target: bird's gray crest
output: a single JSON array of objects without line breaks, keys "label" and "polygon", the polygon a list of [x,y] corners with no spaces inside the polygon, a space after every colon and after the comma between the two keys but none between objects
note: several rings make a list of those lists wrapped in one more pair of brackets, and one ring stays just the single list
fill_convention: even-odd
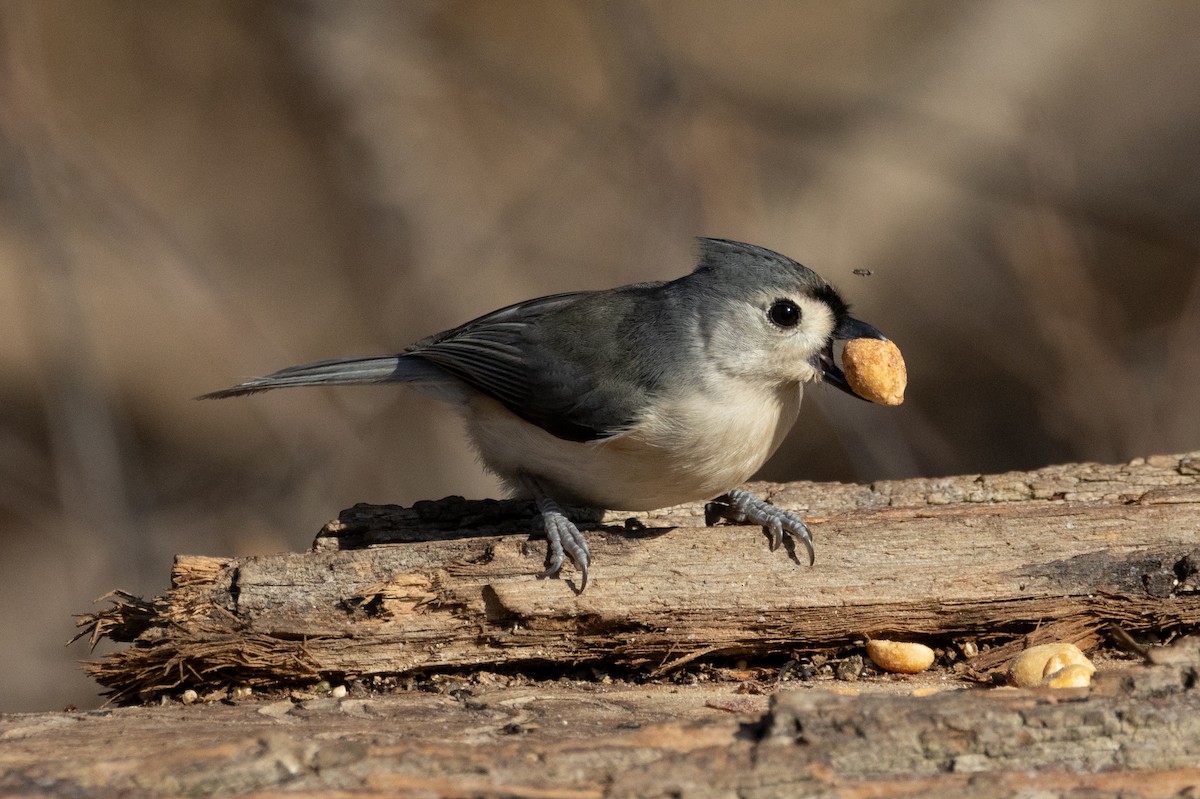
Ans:
[{"label": "bird's gray crest", "polygon": [[782,254],[760,246],[726,239],[699,237],[700,258],[695,272],[721,271],[723,281],[741,279],[738,283],[745,289],[769,290],[774,289],[787,290],[797,285],[808,294],[828,304],[837,320],[842,320],[850,314],[848,306],[833,287],[813,270]]}]

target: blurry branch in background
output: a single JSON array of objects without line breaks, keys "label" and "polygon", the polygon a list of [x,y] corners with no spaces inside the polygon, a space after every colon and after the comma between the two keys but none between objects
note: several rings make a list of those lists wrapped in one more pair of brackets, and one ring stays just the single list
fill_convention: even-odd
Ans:
[{"label": "blurry branch in background", "polygon": [[[124,375],[106,374],[92,336],[99,309],[84,293],[103,279],[105,264],[80,260],[79,252],[97,248],[121,264],[144,292],[162,304],[156,309],[203,328],[207,341],[198,358],[219,352],[235,376],[294,357],[289,350],[271,345],[277,338],[261,328],[253,297],[244,297],[216,279],[176,237],[169,223],[143,202],[91,147],[86,135],[57,113],[39,42],[40,7],[12,5],[0,17],[0,117],[0,142],[8,168],[2,200],[15,224],[25,262],[13,271],[23,281],[25,317],[21,322],[37,350],[34,374],[42,381],[39,394],[52,444],[49,467],[57,476],[54,501],[83,529],[102,525],[130,545],[122,555],[144,551],[128,500],[137,489],[130,482],[146,477],[125,423],[133,411],[120,403],[148,401],[136,394],[142,385],[120,382]],[[332,441],[353,438],[352,428],[334,407],[321,431]],[[292,424],[276,415],[261,413],[260,422],[285,444],[291,440]],[[176,380],[176,375],[144,375],[145,381]],[[293,450],[296,467],[306,456]]]},{"label": "blurry branch in background", "polygon": [[[0,17],[0,155],[5,175],[0,200],[18,262],[12,269],[20,295],[13,303],[24,312],[16,322],[31,347],[33,386],[11,386],[23,401],[32,401],[36,422],[5,413],[0,434],[11,441],[1,465],[5,511],[49,532],[67,552],[78,535],[94,539],[103,562],[62,560],[69,573],[126,571],[140,579],[156,579],[157,549],[148,543],[146,508],[134,507],[135,499],[153,498],[165,488],[141,483],[157,480],[129,425],[147,399],[144,384],[125,382],[101,356],[96,335],[111,307],[99,307],[89,288],[104,283],[108,257],[122,263],[143,291],[162,303],[158,310],[207,320],[206,329],[216,351],[229,353],[231,365],[257,350],[256,362],[282,361],[279,351],[263,353],[272,337],[244,330],[255,325],[240,298],[206,280],[206,272],[192,263],[167,226],[90,149],[88,140],[58,114],[39,42],[40,7],[11,4]],[[287,421],[264,415],[264,422],[284,442],[289,440]],[[339,416],[331,414],[323,429],[336,436]],[[166,375],[144,375],[145,381],[161,381]],[[49,447],[40,445],[43,430]]]},{"label": "blurry branch in background", "polygon": [[1124,321],[1099,289],[1096,276],[1089,273],[1087,253],[1095,248],[1088,226],[1079,221],[1076,190],[1070,179],[1073,156],[1045,131],[1032,130],[1027,137],[1030,154],[1027,164],[1028,196],[998,235],[1021,305],[1012,322],[1030,322],[1037,343],[1029,350],[1042,356],[1020,365],[1021,373],[1035,384],[1040,403],[1041,422],[1061,438],[1105,461],[1114,461],[1133,450],[1146,431],[1134,427],[1152,418],[1152,397],[1146,386],[1132,384],[1130,367],[1114,348],[1114,342],[1125,339]]},{"label": "blurry branch in background", "polygon": [[18,253],[29,262],[15,270],[23,281],[21,301],[34,352],[51,448],[50,456],[57,489],[56,499],[73,525],[80,529],[99,528],[103,535],[133,536],[120,444],[119,415],[111,405],[113,393],[99,377],[87,320],[77,288],[79,267],[66,220],[71,204],[79,201],[75,166],[65,161],[42,86],[35,10],[31,7],[12,4],[0,20],[0,154],[5,166],[3,202],[15,228]]},{"label": "blurry branch in background", "polygon": [[[1133,260],[1119,265],[1106,285],[1101,270],[1115,254],[1102,252],[1107,240],[1127,234],[1135,219],[1097,217],[1074,183],[1074,155],[1048,131],[1034,129],[1026,137],[1030,154],[1027,163],[1028,197],[997,232],[1022,306],[1012,314],[1013,323],[1028,323],[1037,342],[1026,350],[1040,355],[1011,365],[1035,385],[1040,402],[1040,424],[1090,457],[1113,462],[1139,451],[1153,451],[1187,437],[1187,428],[1195,429],[1195,406],[1185,398],[1200,389],[1193,366],[1200,365],[1200,271],[1179,274],[1190,281],[1178,289],[1190,299],[1172,320],[1173,307],[1145,307],[1133,299],[1157,265]],[[1199,243],[1183,241],[1152,228],[1133,232],[1143,248],[1181,255],[1200,264]],[[1129,318],[1145,312],[1154,315],[1151,319]]]},{"label": "blurry branch in background", "polygon": [[1197,267],[1186,295],[1187,299],[1172,332],[1168,330],[1165,338],[1166,360],[1164,374],[1157,384],[1158,389],[1154,411],[1155,417],[1163,421],[1156,438],[1165,443],[1193,439],[1196,428],[1197,409],[1200,405],[1200,327],[1200,251],[1193,254]]}]

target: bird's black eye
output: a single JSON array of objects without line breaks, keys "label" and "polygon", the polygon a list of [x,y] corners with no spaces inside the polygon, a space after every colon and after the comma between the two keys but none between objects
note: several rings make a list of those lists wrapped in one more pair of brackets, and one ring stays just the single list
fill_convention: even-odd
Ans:
[{"label": "bird's black eye", "polygon": [[768,314],[770,320],[775,324],[784,328],[795,327],[801,321],[801,311],[797,304],[790,300],[781,299],[775,301],[769,309]]}]

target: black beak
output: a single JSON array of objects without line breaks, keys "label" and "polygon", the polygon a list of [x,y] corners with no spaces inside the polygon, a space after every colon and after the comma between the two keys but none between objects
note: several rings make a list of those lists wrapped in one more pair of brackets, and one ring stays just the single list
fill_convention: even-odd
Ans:
[{"label": "black beak", "polygon": [[847,340],[857,338],[872,338],[885,341],[889,340],[879,330],[864,322],[847,316],[839,324],[835,329],[832,336],[833,340]]},{"label": "black beak", "polygon": [[887,341],[888,339],[879,330],[864,322],[847,316],[837,326],[825,348],[811,359],[811,364],[818,372],[824,382],[837,388],[846,393],[861,399],[850,387],[842,371],[837,364],[832,350],[833,340],[847,340],[857,338],[871,338]]}]

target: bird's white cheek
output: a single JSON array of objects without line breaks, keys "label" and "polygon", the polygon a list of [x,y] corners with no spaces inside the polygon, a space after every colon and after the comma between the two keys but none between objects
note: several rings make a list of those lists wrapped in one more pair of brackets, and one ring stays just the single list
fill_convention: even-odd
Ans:
[{"label": "bird's white cheek", "polygon": [[826,346],[833,328],[833,319],[827,307],[820,303],[807,303],[805,307],[805,322],[801,327],[785,330],[765,325],[765,321],[756,319],[752,323],[740,316],[741,325],[728,320],[712,326],[711,332],[704,344],[702,355],[712,372],[731,378],[760,382],[763,390],[788,384],[810,382],[819,376],[809,360]]}]

